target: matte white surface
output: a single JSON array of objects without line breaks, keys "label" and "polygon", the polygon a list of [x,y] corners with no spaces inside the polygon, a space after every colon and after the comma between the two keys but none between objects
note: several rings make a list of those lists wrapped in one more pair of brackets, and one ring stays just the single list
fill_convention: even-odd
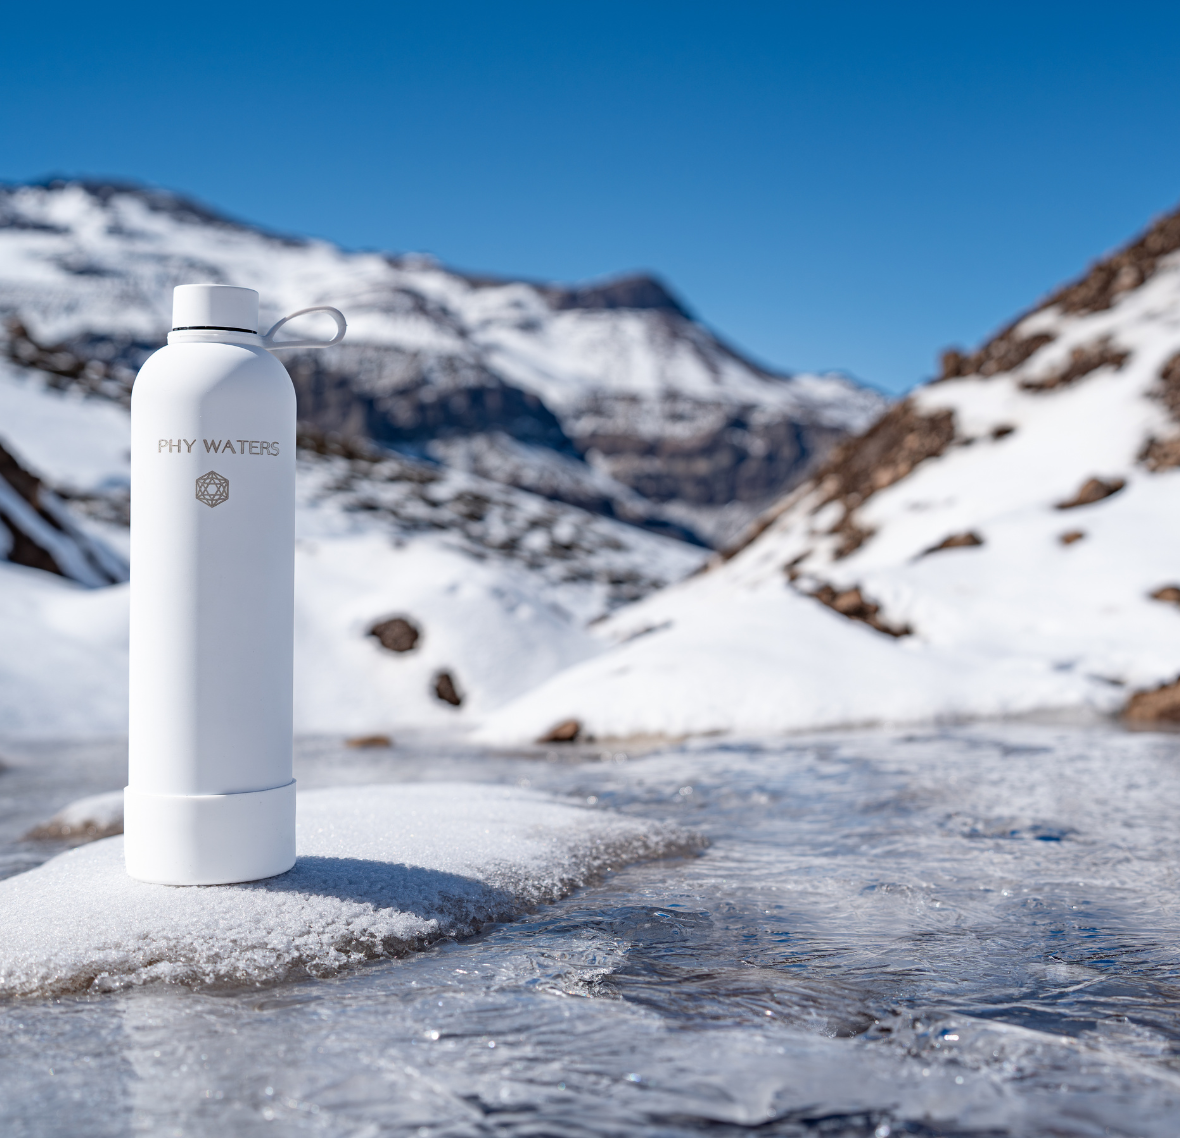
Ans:
[{"label": "matte white surface", "polygon": [[259,325],[259,295],[254,289],[212,284],[188,284],[174,288],[172,328],[218,328],[257,332]]},{"label": "matte white surface", "polygon": [[[161,795],[228,795],[283,787],[291,782],[295,395],[283,366],[262,348],[230,343],[182,343],[160,349],[141,369],[132,396],[132,496],[129,785],[132,792]],[[242,846],[242,868],[235,870],[215,841],[208,843],[208,864],[186,861],[175,882],[245,879],[260,864],[281,864],[289,851],[290,823],[275,830],[273,858]],[[177,866],[178,850],[165,844],[152,854],[143,811],[128,819],[130,870],[162,881],[157,865]],[[221,493],[199,495],[198,481],[205,475],[217,481]]]},{"label": "matte white surface", "polygon": [[219,795],[170,795],[146,794],[127,788],[124,793],[125,860],[128,874],[143,881],[174,885],[217,885],[256,880],[287,872],[295,863],[295,781],[287,785],[264,791]]}]

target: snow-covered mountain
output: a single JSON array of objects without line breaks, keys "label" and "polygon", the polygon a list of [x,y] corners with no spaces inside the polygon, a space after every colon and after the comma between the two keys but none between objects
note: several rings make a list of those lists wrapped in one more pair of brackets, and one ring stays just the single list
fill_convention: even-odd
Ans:
[{"label": "snow-covered mountain", "polygon": [[530,739],[567,720],[596,737],[737,730],[764,731],[1083,708],[1105,713],[1121,710],[1131,719],[1180,722],[1180,320],[1180,211],[1060,290],[973,352],[947,351],[942,376],[885,413],[867,432],[837,449],[813,476],[763,517],[744,540],[710,570],[619,612],[596,628],[601,651],[495,713],[482,731],[486,740]]},{"label": "snow-covered mountain", "polygon": [[261,293],[264,321],[316,303],[337,306],[349,317],[349,338],[334,350],[285,359],[297,388],[301,421],[322,434],[369,438],[496,481],[677,536],[724,541],[784,489],[798,482],[836,440],[867,425],[885,405],[882,397],[838,375],[788,377],[765,370],[721,342],[655,279],[640,275],[588,286],[566,287],[463,275],[424,258],[348,252],[325,242],[290,239],[242,225],[176,195],[129,185],[83,181],[0,187],[0,316],[7,317],[10,358],[55,373],[60,384],[123,400],[141,361],[166,337],[172,286],[197,280],[248,285]]},{"label": "snow-covered mountain", "polygon": [[[387,733],[411,727],[458,728],[596,650],[586,626],[616,607],[688,574],[702,562],[705,550],[472,474],[304,431],[297,471],[296,628],[296,724],[301,732]],[[54,375],[0,363],[0,734],[63,736],[122,732],[126,729],[129,415],[117,402],[51,386]]]},{"label": "snow-covered mountain", "polygon": [[296,729],[377,734],[417,727],[461,728],[598,649],[588,625],[695,570],[707,554],[695,534],[732,531],[775,489],[798,478],[834,440],[876,413],[882,398],[838,376],[781,377],[762,370],[719,342],[653,279],[638,276],[582,289],[474,278],[445,270],[427,259],[346,252],[326,243],[285,238],[233,222],[174,195],[131,186],[74,182],[0,188],[0,301],[6,359],[0,372],[0,731],[53,736],[122,731],[126,725],[128,398],[137,367],[167,336],[172,285],[201,280],[247,284],[260,290],[266,319],[312,304],[330,303],[348,314],[349,338],[338,350],[286,359],[299,396],[301,422],[297,522]]}]

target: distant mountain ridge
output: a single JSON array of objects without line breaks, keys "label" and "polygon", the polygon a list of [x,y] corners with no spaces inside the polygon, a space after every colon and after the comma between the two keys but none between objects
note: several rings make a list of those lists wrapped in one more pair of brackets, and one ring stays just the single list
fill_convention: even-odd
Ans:
[{"label": "distant mountain ridge", "polygon": [[346,252],[328,243],[266,232],[170,192],[115,181],[60,180],[0,187],[0,314],[9,320],[8,352],[13,361],[54,371],[68,384],[115,399],[124,398],[139,364],[166,336],[171,286],[196,280],[246,284],[260,290],[264,321],[312,304],[334,304],[349,315],[350,337],[335,350],[286,358],[297,391],[301,421],[325,435],[358,436],[672,535],[723,542],[779,493],[797,483],[838,439],[867,425],[886,404],[881,396],[841,376],[785,376],[765,370],[716,338],[660,280],[642,274],[571,287],[453,272],[422,256]]}]

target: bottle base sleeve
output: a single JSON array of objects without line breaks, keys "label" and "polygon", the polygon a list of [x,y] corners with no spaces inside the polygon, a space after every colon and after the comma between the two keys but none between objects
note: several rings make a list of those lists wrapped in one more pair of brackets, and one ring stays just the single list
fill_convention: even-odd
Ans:
[{"label": "bottle base sleeve", "polygon": [[124,792],[125,859],[128,875],[142,881],[172,885],[218,885],[258,880],[286,872],[295,864],[295,780],[285,785],[268,790],[217,795],[173,795],[145,793],[128,786]]}]

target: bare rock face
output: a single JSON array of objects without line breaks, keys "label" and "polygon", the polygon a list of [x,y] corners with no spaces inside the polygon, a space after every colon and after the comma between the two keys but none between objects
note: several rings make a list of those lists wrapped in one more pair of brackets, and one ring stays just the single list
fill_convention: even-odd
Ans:
[{"label": "bare rock face", "polygon": [[70,578],[92,588],[127,580],[127,565],[100,542],[84,533],[71,516],[62,499],[0,443],[0,559]]},{"label": "bare rock face", "polygon": [[[1123,295],[1139,287],[1155,274],[1162,258],[1180,248],[1180,210],[1158,220],[1139,238],[1111,255],[1096,262],[1081,278],[1062,287],[1028,312],[1024,313],[974,353],[968,353],[952,348],[943,353],[940,380],[973,375],[989,376],[1014,369],[1055,338],[1051,333],[1044,332],[1022,337],[1016,330],[1031,313],[1055,307],[1065,314],[1081,315],[1107,310]],[[1047,389],[1071,382],[1104,364],[1121,367],[1127,355],[1101,342],[1090,349],[1076,350],[1056,381],[1041,389]]]},{"label": "bare rock face", "polygon": [[[864,433],[835,447],[807,483],[806,489],[812,489],[809,512],[813,515],[835,501],[841,508],[841,515],[829,532],[839,536],[836,558],[848,557],[872,536],[872,532],[859,523],[855,512],[873,495],[906,477],[924,460],[940,456],[955,441],[956,433],[953,411],[943,410],[924,415],[908,398],[889,409]],[[769,511],[743,534],[742,539],[722,552],[721,560],[729,560],[751,544],[775,522],[781,510],[776,508]]]},{"label": "bare rock face", "polygon": [[114,791],[84,798],[69,804],[48,820],[36,826],[23,836],[26,841],[60,841],[73,846],[124,833],[123,791]]},{"label": "bare rock face", "polygon": [[[1180,467],[1180,434],[1162,439],[1153,437],[1148,439],[1138,459],[1153,473]],[[1158,386],[1153,394],[1165,407],[1174,423],[1180,424],[1180,352],[1170,358],[1161,369]]]},{"label": "bare rock face", "polygon": [[[557,501],[447,467],[379,449],[367,439],[303,431],[298,436],[300,468],[307,504],[331,503],[332,507],[384,525],[400,539],[445,532],[453,544],[478,559],[510,562],[540,574],[549,585],[594,583],[602,586],[608,609],[641,598],[692,570],[703,558],[698,547],[683,545],[653,556],[649,535]],[[373,635],[377,625],[401,619],[425,635],[410,614],[381,614],[366,631]]]},{"label": "bare rock face", "polygon": [[1067,546],[1084,539],[1086,536],[1085,532],[1080,530],[1071,530],[1061,534],[1058,539],[1061,544]]},{"label": "bare rock face", "polygon": [[907,625],[901,626],[891,625],[883,619],[879,605],[865,597],[859,587],[838,591],[830,585],[824,584],[811,594],[817,600],[849,619],[864,623],[878,631],[893,637],[909,636],[913,630]]},{"label": "bare rock face", "polygon": [[[1154,275],[1162,258],[1180,247],[1180,215],[1180,210],[1159,220],[1138,239],[1110,256],[1099,260],[1079,279],[1057,290],[1031,311],[1040,311],[1054,307],[1067,314],[1084,314],[1107,310],[1124,294],[1137,288]],[[940,380],[973,375],[989,376],[1014,369],[1055,338],[1046,332],[1021,337],[1016,330],[1031,313],[1024,313],[974,353],[950,349],[943,353]],[[1032,389],[1048,389],[1072,382],[1105,363],[1118,368],[1125,362],[1128,354],[1101,341],[1089,349],[1076,349],[1053,383],[1033,385]]]},{"label": "bare rock face", "polygon": [[49,822],[38,825],[24,835],[25,840],[34,841],[64,841],[71,845],[79,845],[124,833],[123,822],[119,820],[102,826],[91,821],[72,825],[67,823]]},{"label": "bare rock face", "polygon": [[[27,532],[29,528],[26,519],[14,517],[15,511],[10,509],[0,512],[0,526],[8,536],[6,559],[13,563],[65,576],[52,553]],[[56,522],[40,509],[41,481],[24,469],[14,456],[0,444],[0,476],[28,505],[43,523],[56,528]],[[25,525],[18,524],[24,519]]]},{"label": "bare rock face", "polygon": [[1151,226],[1143,236],[1110,256],[1095,263],[1082,278],[1052,294],[1041,307],[1058,306],[1065,313],[1090,313],[1109,309],[1121,295],[1138,287],[1154,274],[1162,258],[1180,247],[1180,211],[1162,218]]},{"label": "bare rock face", "polygon": [[1147,725],[1180,725],[1180,678],[1170,683],[1162,685],[1154,689],[1138,692],[1131,697],[1123,710],[1122,717],[1128,723]]},{"label": "bare rock face", "polygon": [[1139,456],[1139,460],[1153,473],[1180,467],[1180,437],[1162,439],[1154,438],[1149,439]]},{"label": "bare rock face", "polygon": [[1056,504],[1056,509],[1061,510],[1071,509],[1095,503],[1113,495],[1123,489],[1126,484],[1124,479],[1118,478],[1107,480],[1099,478],[1089,478],[1071,498]]},{"label": "bare rock face", "polygon": [[581,723],[575,719],[571,719],[559,723],[536,741],[541,744],[552,743],[571,743],[577,740],[581,732]]},{"label": "bare rock face", "polygon": [[157,345],[119,341],[114,338],[92,341],[84,337],[74,343],[44,344],[36,340],[19,318],[11,318],[6,323],[5,353],[10,361],[20,366],[37,369],[48,377],[48,386],[60,390],[73,390],[110,399],[126,407],[130,407],[130,393],[138,369]]},{"label": "bare rock face", "polygon": [[1168,585],[1160,588],[1154,591],[1150,594],[1151,598],[1162,602],[1180,605],[1180,586],[1174,585]]},{"label": "bare rock face", "polygon": [[1156,392],[1156,396],[1165,406],[1174,419],[1180,422],[1180,352],[1170,357],[1161,369],[1159,386]]},{"label": "bare rock face", "polygon": [[402,617],[397,617],[375,623],[369,630],[368,635],[375,637],[386,650],[398,653],[405,653],[414,649],[421,637],[421,630],[408,620]]},{"label": "bare rock face", "polygon": [[870,535],[855,519],[855,512],[868,498],[910,474],[919,463],[942,454],[955,438],[954,414],[948,410],[929,415],[922,414],[911,401],[907,400],[887,411],[864,435],[837,447],[814,477],[822,493],[813,513],[832,502],[839,502],[844,512],[833,530],[841,536],[838,556],[846,556],[856,550]]},{"label": "bare rock face", "polygon": [[942,355],[940,380],[977,375],[988,376],[1008,371],[1023,363],[1042,347],[1053,341],[1054,335],[1044,333],[1023,337],[1016,336],[1014,326],[1010,326],[974,353],[965,353],[955,348],[947,349]]},{"label": "bare rock face", "polygon": [[456,707],[462,706],[463,699],[450,672],[446,671],[441,671],[436,674],[434,681],[434,693],[439,700]]},{"label": "bare rock face", "polygon": [[980,536],[972,531],[949,536],[938,544],[925,551],[923,555],[949,549],[981,546],[985,543]]},{"label": "bare rock face", "polygon": [[370,735],[356,736],[345,739],[345,745],[350,748],[359,749],[386,749],[394,747],[394,741],[389,735],[381,734],[372,734]]},{"label": "bare rock face", "polygon": [[1031,391],[1048,391],[1070,385],[1103,366],[1109,366],[1116,370],[1120,370],[1130,357],[1130,352],[1114,346],[1109,337],[1104,337],[1095,343],[1073,349],[1066,364],[1057,370],[1039,378],[1023,380],[1020,384],[1021,389]]}]

